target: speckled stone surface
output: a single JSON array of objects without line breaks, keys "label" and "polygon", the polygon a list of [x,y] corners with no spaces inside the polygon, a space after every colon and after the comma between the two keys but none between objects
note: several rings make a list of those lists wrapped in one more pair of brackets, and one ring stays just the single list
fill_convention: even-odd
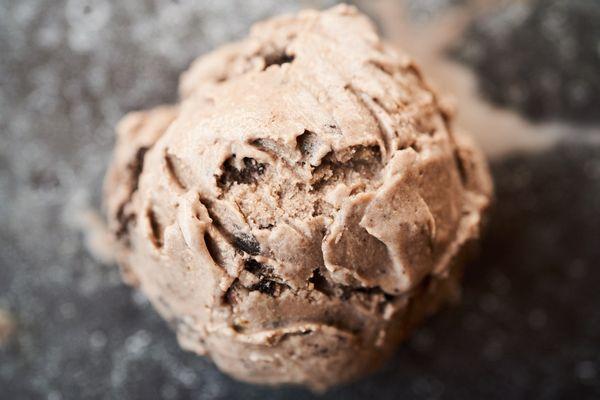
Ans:
[{"label": "speckled stone surface", "polygon": [[[236,382],[219,373],[209,361],[181,350],[165,323],[157,316],[142,295],[123,285],[115,268],[98,263],[85,250],[76,211],[98,206],[100,185],[114,140],[113,125],[124,112],[174,100],[177,76],[196,54],[243,34],[252,21],[312,3],[291,1],[212,1],[0,0],[0,310],[17,328],[0,350],[0,399],[307,399],[315,396],[300,388],[265,389]],[[498,198],[479,257],[467,269],[463,302],[428,321],[381,372],[360,382],[331,391],[322,398],[375,399],[592,399],[600,397],[600,245],[600,141],[586,133],[568,136],[557,145],[537,153],[511,155],[492,163]],[[561,92],[498,70],[509,53],[517,62],[574,76],[589,76],[555,54],[551,41],[535,60],[529,55],[541,46],[536,40],[505,41],[510,50],[494,51],[495,35],[469,33],[464,42],[465,49],[475,42],[484,50],[485,68],[476,66],[480,80],[502,82],[484,87],[491,99],[513,84],[530,100],[512,103],[514,110],[543,119],[597,122],[598,100],[572,102]],[[585,65],[597,65],[597,39],[587,39],[592,32],[580,18],[563,18],[583,50],[577,53]],[[524,24],[500,8],[480,18],[475,26],[511,21],[536,37],[537,24]],[[432,0],[421,2],[417,17],[445,7],[452,1]],[[559,9],[597,6],[595,2],[582,0],[559,3]],[[526,104],[552,96],[559,98],[532,113]],[[534,15],[544,15],[547,2],[529,3]],[[583,19],[600,25],[597,15],[590,12]],[[322,8],[334,1],[311,2]],[[598,79],[590,75],[590,86]]]},{"label": "speckled stone surface", "polygon": [[481,88],[487,97],[498,104],[520,110],[535,120],[566,119],[576,122],[598,123],[600,119],[600,73],[600,2],[596,0],[536,0],[510,2],[477,19],[472,23],[465,41],[458,46],[456,54],[479,71]]}]

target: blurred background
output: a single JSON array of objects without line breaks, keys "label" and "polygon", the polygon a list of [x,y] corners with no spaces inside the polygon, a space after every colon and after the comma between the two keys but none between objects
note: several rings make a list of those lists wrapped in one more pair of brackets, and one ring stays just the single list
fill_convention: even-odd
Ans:
[{"label": "blurred background", "polygon": [[[337,1],[253,0],[0,0],[0,399],[307,399],[315,396],[302,388],[269,389],[236,382],[218,372],[209,360],[182,351],[170,331],[141,294],[123,284],[108,254],[90,254],[104,239],[100,227],[100,187],[114,141],[113,127],[124,113],[176,100],[177,77],[197,55],[244,35],[254,21],[307,7],[326,8]],[[371,16],[386,39],[411,53],[423,65],[428,77],[457,107],[459,124],[474,135],[490,157],[498,196],[479,255],[467,268],[462,302],[429,320],[401,349],[383,370],[365,380],[327,392],[322,399],[600,399],[600,0],[485,1],[481,0],[367,0],[351,2]]]}]

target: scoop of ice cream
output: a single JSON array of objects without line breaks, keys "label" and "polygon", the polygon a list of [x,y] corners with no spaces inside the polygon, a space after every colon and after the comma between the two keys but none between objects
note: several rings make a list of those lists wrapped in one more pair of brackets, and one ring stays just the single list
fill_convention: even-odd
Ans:
[{"label": "scoop of ice cream", "polygon": [[369,372],[387,358],[417,322],[456,295],[465,248],[477,238],[482,217],[491,197],[491,182],[484,159],[468,138],[453,130],[451,114],[443,108],[411,59],[382,43],[369,20],[350,6],[340,6],[324,12],[307,11],[257,24],[247,38],[199,58],[181,78],[179,104],[127,115],[118,126],[118,142],[105,184],[105,202],[110,224],[118,243],[117,257],[128,282],[140,287],[160,313],[172,324],[183,347],[199,354],[208,354],[221,369],[245,381],[271,384],[290,383],[303,384],[319,390]]}]

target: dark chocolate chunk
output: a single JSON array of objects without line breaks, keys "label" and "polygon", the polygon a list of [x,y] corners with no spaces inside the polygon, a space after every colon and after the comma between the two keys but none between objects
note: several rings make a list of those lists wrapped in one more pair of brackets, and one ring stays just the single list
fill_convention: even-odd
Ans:
[{"label": "dark chocolate chunk", "polygon": [[234,246],[239,249],[248,254],[254,255],[258,255],[260,252],[260,245],[254,236],[242,232],[238,232],[234,237]]}]

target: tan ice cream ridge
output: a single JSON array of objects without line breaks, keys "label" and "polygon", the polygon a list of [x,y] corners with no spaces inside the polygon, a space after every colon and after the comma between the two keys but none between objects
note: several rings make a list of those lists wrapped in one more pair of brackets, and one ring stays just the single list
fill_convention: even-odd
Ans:
[{"label": "tan ice cream ridge", "polygon": [[282,16],[255,25],[247,38],[200,57],[180,79],[180,103],[127,115],[119,124],[116,150],[105,183],[105,204],[111,229],[118,244],[117,258],[127,282],[140,288],[164,318],[172,324],[183,348],[210,356],[220,369],[241,380],[265,384],[295,383],[321,390],[366,374],[385,361],[416,324],[457,294],[465,250],[478,238],[482,217],[490,201],[492,186],[485,160],[469,138],[454,130],[450,113],[444,109],[412,60],[381,41],[370,21],[353,7],[339,6],[324,12],[305,11],[293,16]]}]

